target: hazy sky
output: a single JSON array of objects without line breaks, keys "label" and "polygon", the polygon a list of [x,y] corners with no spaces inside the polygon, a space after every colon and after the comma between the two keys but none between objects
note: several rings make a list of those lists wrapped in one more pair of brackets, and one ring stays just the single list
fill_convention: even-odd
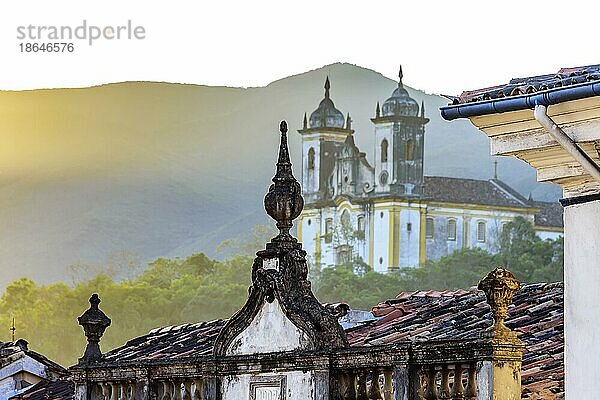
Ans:
[{"label": "hazy sky", "polygon": [[[457,94],[463,90],[493,85],[515,77],[556,72],[560,67],[599,64],[597,20],[600,2],[594,1],[561,2],[520,0],[516,1],[300,1],[140,1],[104,0],[96,2],[55,0],[49,1],[11,1],[3,3],[0,15],[0,89],[25,89],[47,87],[73,87],[128,80],[148,80],[234,86],[262,86],[274,80],[338,61],[347,62],[373,69],[391,77],[396,77],[398,64],[403,63],[406,84],[434,93]],[[17,26],[80,26],[84,18],[89,24],[101,27],[122,25],[131,19],[133,26],[143,26],[146,38],[142,40],[99,40],[90,46],[84,41],[76,40],[74,53],[20,53]]]}]

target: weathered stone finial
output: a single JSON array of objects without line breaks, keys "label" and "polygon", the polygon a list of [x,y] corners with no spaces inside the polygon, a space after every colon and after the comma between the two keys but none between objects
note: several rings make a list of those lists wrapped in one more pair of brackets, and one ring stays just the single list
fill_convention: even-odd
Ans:
[{"label": "weathered stone finial", "polygon": [[106,328],[111,325],[111,320],[99,308],[100,301],[98,294],[94,293],[89,300],[90,304],[90,308],[83,313],[78,319],[79,324],[83,327],[88,343],[84,355],[79,360],[80,363],[86,363],[100,360],[103,356],[100,350],[99,342]]},{"label": "weathered stone finial", "polygon": [[493,338],[502,339],[516,339],[516,334],[507,327],[504,322],[508,311],[508,307],[512,302],[513,296],[520,288],[520,283],[510,271],[501,267],[497,267],[478,283],[478,289],[484,291],[494,319],[494,323],[488,332]]},{"label": "weathered stone finial", "polygon": [[351,122],[352,124],[352,120],[349,114],[350,113],[347,113],[346,124],[346,128],[347,130],[351,130],[352,129]]},{"label": "weathered stone finial", "polygon": [[376,118],[379,118],[380,116],[380,104],[378,100],[376,108]]},{"label": "weathered stone finial", "polygon": [[290,248],[297,247],[297,239],[291,236],[289,232],[292,226],[292,221],[299,216],[303,208],[304,204],[299,183],[293,176],[292,171],[287,142],[287,125],[286,121],[281,121],[280,126],[281,138],[276,173],[272,180],[274,183],[270,186],[269,190],[264,199],[264,204],[267,214],[277,221],[276,225],[279,230],[279,234],[271,240],[271,245],[282,248]]},{"label": "weathered stone finial", "polygon": [[424,101],[422,101],[421,106],[421,118],[425,118],[425,108]]},{"label": "weathered stone finial", "polygon": [[305,111],[303,121],[303,128],[305,131],[308,127],[307,114]]},{"label": "weathered stone finial", "polygon": [[330,96],[329,89],[330,91],[330,83],[329,78],[327,75],[324,87],[325,89],[325,98],[329,98]]}]

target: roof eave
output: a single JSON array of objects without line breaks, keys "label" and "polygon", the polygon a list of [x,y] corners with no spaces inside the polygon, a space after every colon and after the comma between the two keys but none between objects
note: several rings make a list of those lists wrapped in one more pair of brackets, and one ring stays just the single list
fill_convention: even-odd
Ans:
[{"label": "roof eave", "polygon": [[551,89],[535,93],[477,102],[445,106],[440,108],[441,114],[444,119],[450,120],[514,111],[529,109],[533,109],[536,105],[543,105],[548,106],[564,102],[596,96],[600,96],[600,82],[596,81],[594,82],[587,82],[570,86]]}]

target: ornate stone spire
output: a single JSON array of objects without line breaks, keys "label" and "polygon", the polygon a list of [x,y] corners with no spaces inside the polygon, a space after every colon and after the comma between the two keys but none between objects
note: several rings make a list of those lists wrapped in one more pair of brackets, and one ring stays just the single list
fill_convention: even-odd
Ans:
[{"label": "ornate stone spire", "polygon": [[303,128],[305,131],[308,127],[307,114],[305,111],[303,121]]},{"label": "ornate stone spire", "polygon": [[399,77],[398,87],[403,87],[402,78],[403,80],[403,74],[402,67],[400,64],[399,71],[398,77]]},{"label": "ornate stone spire", "polygon": [[330,87],[330,83],[329,78],[327,75],[324,87],[325,89],[325,98],[328,99],[330,98],[330,92],[329,94]]},{"label": "ornate stone spire", "polygon": [[376,118],[379,118],[380,116],[380,104],[378,100],[376,108]]},{"label": "ornate stone spire", "polygon": [[424,101],[422,101],[421,106],[421,118],[425,118],[425,110]]},{"label": "ornate stone spire", "polygon": [[489,335],[496,339],[517,339],[516,334],[507,327],[504,322],[508,311],[508,307],[512,302],[513,296],[520,288],[520,283],[510,271],[502,267],[498,267],[493,270],[483,279],[478,283],[478,289],[484,291],[488,303],[491,309],[494,320],[494,324],[489,331]]},{"label": "ornate stone spire", "polygon": [[271,240],[270,247],[289,248],[298,247],[297,239],[291,236],[289,232],[292,226],[292,221],[299,216],[303,208],[304,204],[300,186],[297,180],[293,177],[287,142],[287,132],[288,130],[286,121],[281,121],[280,126],[281,139],[276,173],[272,180],[274,182],[270,187],[268,192],[265,196],[264,201],[265,210],[273,219],[277,221],[276,225],[279,230],[279,234]]},{"label": "ornate stone spire", "polygon": [[351,130],[352,129],[351,122],[352,124],[352,120],[349,114],[350,113],[347,113],[346,124],[346,128],[347,130]]},{"label": "ornate stone spire", "polygon": [[[300,185],[293,176],[292,172],[287,143],[287,121],[281,121],[280,126],[281,139],[276,173],[264,201],[266,211],[277,223],[279,234],[268,243],[265,250],[258,251],[252,267],[252,282],[245,305],[227,321],[215,341],[213,353],[218,356],[236,354],[240,345],[240,336],[248,328],[267,305],[276,301],[287,319],[303,334],[297,349],[310,350],[322,350],[349,346],[344,332],[336,317],[325,308],[314,296],[308,276],[306,253],[298,242],[289,233],[293,220],[299,216],[303,207]],[[258,335],[256,341],[263,341],[271,335],[286,335],[286,331],[277,331],[277,324],[269,328],[269,334]],[[277,343],[272,344],[277,347]]]},{"label": "ornate stone spire", "polygon": [[80,363],[86,363],[100,360],[103,356],[100,350],[99,342],[106,328],[111,325],[111,320],[99,308],[100,301],[98,294],[94,293],[89,300],[90,304],[90,308],[83,313],[78,319],[79,324],[83,327],[88,343],[83,357],[79,359]]}]

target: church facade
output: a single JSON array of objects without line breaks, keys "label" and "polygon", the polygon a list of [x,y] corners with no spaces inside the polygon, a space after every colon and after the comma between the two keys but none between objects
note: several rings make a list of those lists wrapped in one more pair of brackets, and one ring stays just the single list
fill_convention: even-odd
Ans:
[{"label": "church facade", "polygon": [[302,128],[298,131],[302,138],[302,189],[306,204],[298,223],[298,234],[309,256],[311,266],[328,267],[349,263],[359,258],[377,272],[386,272],[400,268],[417,266],[429,259],[436,259],[462,248],[478,247],[494,253],[496,249],[496,241],[503,225],[518,216],[531,220],[541,238],[555,238],[562,234],[562,212],[559,204],[532,201],[525,198],[499,179],[481,180],[432,176],[423,176],[425,128],[429,120],[425,115],[424,104],[419,105],[402,85],[402,70],[400,69],[398,86],[382,106],[377,102],[375,115],[371,120],[375,136],[372,163],[367,160],[367,154],[356,147],[350,114],[346,116],[336,108],[331,98],[329,77],[325,83],[325,94],[317,109],[309,117],[305,114]]}]

